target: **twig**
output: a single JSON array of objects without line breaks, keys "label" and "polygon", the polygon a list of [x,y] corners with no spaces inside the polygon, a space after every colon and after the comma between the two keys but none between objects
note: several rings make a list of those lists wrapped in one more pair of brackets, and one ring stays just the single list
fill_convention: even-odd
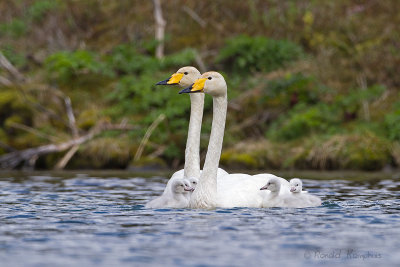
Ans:
[{"label": "twig", "polygon": [[65,95],[64,99],[66,110],[67,115],[69,123],[69,126],[71,130],[73,138],[77,138],[79,134],[77,133],[79,132],[78,129],[72,107],[71,101],[69,97]]},{"label": "twig", "polygon": [[184,12],[185,12],[195,21],[203,28],[205,28],[207,24],[207,22],[202,19],[196,12],[187,6],[183,6],[182,8]]},{"label": "twig", "polygon": [[2,76],[0,76],[0,85],[8,87],[13,85],[13,83],[9,80],[6,78]]},{"label": "twig", "polygon": [[158,147],[155,151],[148,155],[149,158],[156,158],[163,154],[167,147],[168,146],[162,145]]},{"label": "twig", "polygon": [[12,147],[7,144],[0,141],[0,147],[4,149],[9,152],[13,152],[17,150],[16,149]]},{"label": "twig", "polygon": [[[367,89],[367,85],[366,78],[364,73],[357,75],[357,81],[361,90],[364,91],[368,90]],[[363,100],[362,103],[364,115],[364,118],[366,121],[370,121],[370,117],[369,104],[367,100]]]},{"label": "twig", "polygon": [[23,75],[19,72],[17,68],[12,65],[9,60],[5,57],[1,51],[0,52],[0,66],[1,66],[9,72],[16,80],[20,81],[24,81],[25,79]]},{"label": "twig", "polygon": [[195,60],[197,64],[199,67],[201,73],[203,73],[207,71],[207,68],[202,58],[199,53],[196,53],[195,58]]},{"label": "twig", "polygon": [[164,39],[166,23],[162,15],[162,9],[161,5],[160,0],[153,0],[154,6],[154,16],[156,24],[155,25],[155,38],[157,42],[158,40],[158,44],[156,48],[156,58],[160,59],[164,57]]},{"label": "twig", "polygon": [[0,156],[0,168],[7,169],[13,169],[17,167],[21,162],[27,161],[33,158],[52,153],[65,151],[73,146],[79,145],[84,143],[92,139],[104,131],[113,130],[130,130],[137,129],[137,127],[128,125],[123,127],[120,125],[108,124],[99,124],[93,127],[87,134],[75,139],[70,140],[59,144],[51,144],[23,150],[19,151],[16,151]]},{"label": "twig", "polygon": [[59,141],[59,139],[55,137],[48,135],[39,131],[38,130],[28,126],[18,123],[14,122],[10,122],[9,125],[11,127],[25,131],[31,133],[35,135],[46,139],[50,141],[55,142]]},{"label": "twig", "polygon": [[29,105],[33,108],[41,112],[45,113],[50,117],[54,119],[58,120],[64,124],[65,126],[69,127],[69,124],[60,116],[52,110],[47,108],[39,103],[33,101],[29,99],[24,90],[20,85],[16,84],[15,83],[15,87],[19,92],[27,103]]},{"label": "twig", "polygon": [[65,167],[73,156],[78,150],[79,149],[79,145],[74,145],[64,156],[56,165],[54,168],[56,170],[61,170],[65,168]]},{"label": "twig", "polygon": [[153,120],[153,122],[147,130],[144,136],[141,141],[136,153],[134,157],[134,162],[138,161],[140,158],[142,154],[143,150],[147,143],[152,133],[157,126],[164,120],[166,116],[164,114],[160,114],[154,122]]},{"label": "twig", "polygon": [[34,102],[29,99],[19,83],[27,81],[27,79],[19,72],[17,68],[13,66],[7,58],[3,55],[1,51],[0,52],[0,66],[8,71],[15,80],[16,81],[11,81],[5,78],[0,76],[0,82],[7,86],[10,86],[15,85],[16,89],[20,92],[26,102],[31,106],[40,111],[45,113],[51,117],[55,119],[59,120],[65,124],[67,126],[69,126],[62,118],[53,111],[36,102]]}]

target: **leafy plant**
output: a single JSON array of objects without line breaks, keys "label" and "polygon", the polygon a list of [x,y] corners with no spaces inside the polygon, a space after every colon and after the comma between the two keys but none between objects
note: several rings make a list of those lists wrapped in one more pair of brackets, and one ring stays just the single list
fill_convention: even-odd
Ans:
[{"label": "leafy plant", "polygon": [[[263,91],[265,95],[261,98],[263,102],[278,102],[280,106],[294,105],[298,103],[304,103],[313,104],[317,102],[318,100],[321,88],[315,84],[314,80],[311,76],[306,76],[300,73],[294,74],[289,74],[282,78],[268,81]],[[275,101],[279,99],[281,101]]]},{"label": "leafy plant", "polygon": [[38,0],[40,1],[35,1],[29,8],[27,13],[29,17],[33,19],[35,21],[40,21],[46,13],[59,6],[60,3],[59,0]]},{"label": "leafy plant", "polygon": [[25,57],[21,54],[15,51],[15,49],[11,46],[5,46],[1,51],[3,54],[14,66],[19,67],[23,67],[26,65],[27,61]]},{"label": "leafy plant", "polygon": [[293,140],[302,137],[311,133],[322,132],[326,133],[335,131],[340,122],[340,117],[335,106],[331,106],[324,103],[320,103],[312,106],[307,106],[304,104],[297,105],[294,109],[289,112],[288,117],[285,117],[272,124],[271,128],[267,131],[267,136],[276,140]]},{"label": "leafy plant", "polygon": [[385,122],[385,126],[387,130],[389,139],[394,140],[400,141],[400,102],[399,102],[395,104],[395,108],[393,112],[386,114],[384,122]]},{"label": "leafy plant", "polygon": [[45,63],[45,67],[52,77],[61,82],[66,82],[79,74],[84,74],[93,73],[98,74],[107,75],[111,76],[113,74],[107,67],[99,58],[95,53],[89,51],[83,50],[78,50],[74,52],[64,51],[55,53],[51,55],[46,59]]},{"label": "leafy plant", "polygon": [[27,26],[25,22],[21,19],[17,18],[13,18],[10,22],[0,24],[0,33],[7,35],[8,35],[14,38],[18,38],[24,35],[27,31]]},{"label": "leafy plant", "polygon": [[248,74],[252,72],[261,71],[268,72],[279,68],[283,66],[287,63],[298,59],[302,54],[302,50],[298,45],[286,40],[275,40],[264,37],[251,37],[244,35],[242,35],[228,40],[226,45],[220,52],[217,61],[223,63],[224,67],[237,73]]}]

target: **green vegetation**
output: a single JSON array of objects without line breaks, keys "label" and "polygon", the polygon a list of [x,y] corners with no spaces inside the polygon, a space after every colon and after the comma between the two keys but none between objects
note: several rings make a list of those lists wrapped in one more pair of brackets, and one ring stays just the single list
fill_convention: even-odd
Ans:
[{"label": "green vegetation", "polygon": [[[200,57],[208,69],[221,71],[228,80],[230,100],[224,146],[221,163],[229,168],[272,169],[348,169],[379,170],[387,166],[400,167],[400,64],[400,35],[400,17],[397,0],[360,2],[341,0],[333,1],[187,1],[179,0],[173,5],[163,1],[163,12],[167,23],[164,59],[156,59],[155,52],[158,44],[154,39],[153,1],[84,1],[23,0],[0,2],[0,51],[25,78],[17,77],[4,68],[0,68],[0,155],[11,151],[70,140],[72,135],[63,96],[71,98],[79,134],[87,134],[100,123],[127,124],[135,126],[134,130],[122,132],[107,130],[91,141],[81,145],[66,168],[125,168],[131,165],[142,166],[151,165],[177,167],[183,164],[190,105],[188,96],[178,96],[179,87],[155,87],[155,83],[168,77],[179,68],[186,65],[198,66]],[[211,99],[207,95],[202,130],[202,152],[207,147],[212,111]],[[141,159],[133,160],[142,139],[149,127],[162,113],[167,117],[157,125],[146,144]],[[52,168],[64,156],[64,152],[41,157],[35,165],[39,168]],[[193,10],[203,21],[196,20],[175,6],[185,6]]]},{"label": "green vegetation", "polygon": [[224,63],[224,68],[233,72],[242,74],[258,72],[267,72],[272,71],[284,66],[285,63],[293,61],[299,58],[302,53],[302,49],[294,43],[284,40],[275,40],[260,36],[258,37],[251,37],[243,35],[232,38],[227,41],[226,46],[221,49],[219,56],[217,60]]}]

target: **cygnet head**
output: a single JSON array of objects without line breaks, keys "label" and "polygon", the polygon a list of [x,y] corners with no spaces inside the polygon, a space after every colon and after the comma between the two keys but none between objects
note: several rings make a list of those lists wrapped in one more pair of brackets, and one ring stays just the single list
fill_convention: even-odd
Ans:
[{"label": "cygnet head", "polygon": [[214,97],[217,96],[221,96],[226,95],[227,91],[227,85],[224,78],[220,73],[212,71],[205,73],[190,86],[184,89],[179,92],[180,94],[185,93],[199,93],[203,92],[209,94]]},{"label": "cygnet head", "polygon": [[300,193],[302,190],[302,181],[298,178],[294,178],[290,180],[290,191],[294,193]]},{"label": "cygnet head", "polygon": [[155,85],[178,85],[181,87],[185,88],[191,85],[199,78],[200,78],[201,74],[195,67],[190,66],[186,66],[181,68],[175,73],[172,76],[165,80],[159,82]]},{"label": "cygnet head", "polygon": [[190,177],[185,179],[188,180],[190,184],[190,186],[194,189],[196,188],[198,181],[198,179],[194,177]]},{"label": "cygnet head", "polygon": [[177,179],[172,183],[172,187],[171,187],[173,192],[179,194],[183,194],[194,191],[194,188],[190,186],[190,182],[188,180],[184,179]]},{"label": "cygnet head", "polygon": [[281,184],[280,185],[280,180],[277,178],[274,177],[269,179],[267,184],[261,188],[259,189],[262,190],[270,190],[272,192],[279,192]]}]

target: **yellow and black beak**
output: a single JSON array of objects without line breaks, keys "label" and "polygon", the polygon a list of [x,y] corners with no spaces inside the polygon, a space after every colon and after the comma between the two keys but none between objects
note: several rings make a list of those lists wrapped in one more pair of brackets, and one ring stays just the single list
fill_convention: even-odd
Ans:
[{"label": "yellow and black beak", "polygon": [[175,85],[179,84],[184,75],[183,73],[175,73],[169,78],[165,80],[161,81],[155,84],[158,85]]},{"label": "yellow and black beak", "polygon": [[190,86],[180,91],[179,94],[186,93],[198,93],[203,92],[205,83],[207,79],[205,78],[201,78],[199,79],[198,79]]}]

